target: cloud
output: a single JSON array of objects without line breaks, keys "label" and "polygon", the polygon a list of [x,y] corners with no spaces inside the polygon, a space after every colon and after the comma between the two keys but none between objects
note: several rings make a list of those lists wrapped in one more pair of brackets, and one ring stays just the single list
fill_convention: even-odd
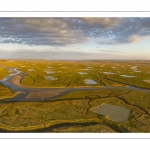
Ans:
[{"label": "cloud", "polygon": [[73,18],[69,18],[64,18],[0,18],[0,43],[14,43],[32,45],[41,45],[56,46],[54,47],[60,46],[64,46],[68,44],[83,43],[94,39],[96,43],[101,44],[107,44],[130,43],[137,42],[150,36],[150,18],[125,18],[101,17]]},{"label": "cloud", "polygon": [[95,32],[95,39],[97,43],[102,44],[111,44],[126,43],[130,43],[137,42],[144,39],[148,38],[150,35],[150,18],[119,18],[117,21],[118,23],[112,25],[107,28],[108,29],[102,30],[97,30],[97,32]]},{"label": "cloud", "polygon": [[137,42],[145,39],[149,37],[147,36],[142,36],[132,35],[128,37],[128,42],[131,43]]},{"label": "cloud", "polygon": [[110,50],[96,50],[98,51],[108,53],[117,53],[115,54],[119,53],[118,54],[122,53],[126,53],[122,51]]},{"label": "cloud", "polygon": [[68,23],[63,20],[63,18],[0,18],[0,41],[3,43],[15,43],[33,45],[52,45],[56,46],[61,45],[72,44],[87,41],[89,37],[83,36],[80,32],[73,29],[69,27]]},{"label": "cloud", "polygon": [[107,53],[90,52],[90,53],[78,51],[61,51],[57,50],[53,51],[53,50],[39,52],[34,50],[20,50],[12,51],[8,52],[3,50],[0,50],[1,56],[0,54],[0,59],[32,59],[39,59],[56,60],[86,60],[104,59],[123,59],[126,57],[127,58],[126,56],[118,53],[112,53],[112,52],[105,54]]},{"label": "cloud", "polygon": [[105,17],[101,18],[97,17],[92,18],[94,17],[89,17],[85,18],[77,18],[81,21],[83,21],[86,25],[95,27],[106,28],[115,24],[119,22],[119,18],[113,18]]}]

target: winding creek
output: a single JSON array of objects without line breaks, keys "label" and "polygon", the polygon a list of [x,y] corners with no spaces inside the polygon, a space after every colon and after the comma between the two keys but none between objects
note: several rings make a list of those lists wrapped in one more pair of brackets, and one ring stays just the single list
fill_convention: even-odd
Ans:
[{"label": "winding creek", "polygon": [[1,80],[1,84],[13,91],[16,95],[15,97],[9,98],[1,99],[1,101],[22,101],[26,102],[30,101],[34,102],[35,101],[46,101],[49,99],[53,99],[68,93],[73,91],[88,90],[110,89],[117,89],[132,90],[136,90],[144,92],[150,93],[150,90],[146,89],[144,89],[128,85],[127,87],[117,87],[113,86],[107,87],[83,87],[77,88],[79,87],[71,88],[62,88],[64,87],[56,88],[51,88],[53,87],[47,88],[37,88],[22,86],[20,83],[22,79],[26,76],[26,73],[18,71],[17,68],[9,68],[11,74],[5,78]]}]

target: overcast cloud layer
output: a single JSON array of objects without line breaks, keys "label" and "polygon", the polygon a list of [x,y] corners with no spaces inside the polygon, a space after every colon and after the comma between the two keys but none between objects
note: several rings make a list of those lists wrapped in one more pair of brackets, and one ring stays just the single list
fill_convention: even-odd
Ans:
[{"label": "overcast cloud layer", "polygon": [[108,18],[103,18],[0,18],[0,43],[14,43],[32,45],[39,45],[58,46],[62,46],[70,44],[84,43],[85,41],[95,40],[96,43],[103,44],[110,44],[127,43],[131,43],[139,41],[149,37],[150,35],[150,18]]}]

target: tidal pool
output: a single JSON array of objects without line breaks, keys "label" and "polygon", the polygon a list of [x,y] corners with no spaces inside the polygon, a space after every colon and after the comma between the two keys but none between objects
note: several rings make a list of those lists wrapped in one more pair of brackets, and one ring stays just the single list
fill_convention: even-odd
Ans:
[{"label": "tidal pool", "polygon": [[54,80],[54,77],[52,76],[45,76],[45,79],[50,80]]},{"label": "tidal pool", "polygon": [[105,103],[97,107],[91,109],[93,112],[101,115],[106,115],[108,118],[109,119],[116,122],[123,122],[127,121],[130,113],[130,109],[129,109],[122,107],[118,106]]},{"label": "tidal pool", "polygon": [[82,75],[87,74],[86,72],[77,72]]},{"label": "tidal pool", "polygon": [[84,80],[86,84],[99,84],[95,81],[90,79],[86,79]]},{"label": "tidal pool", "polygon": [[116,73],[110,72],[104,72],[102,73],[109,74],[114,74]]},{"label": "tidal pool", "polygon": [[120,75],[120,76],[130,78],[134,78],[135,76],[124,75]]}]

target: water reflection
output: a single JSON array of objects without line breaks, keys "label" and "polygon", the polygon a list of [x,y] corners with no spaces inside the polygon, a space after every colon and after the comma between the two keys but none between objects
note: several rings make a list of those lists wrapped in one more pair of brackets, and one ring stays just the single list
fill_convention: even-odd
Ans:
[{"label": "water reflection", "polygon": [[124,75],[120,75],[120,76],[130,78],[134,78],[135,76]]},{"label": "water reflection", "polygon": [[86,72],[77,72],[82,75],[87,74]]},{"label": "water reflection", "polygon": [[54,80],[54,77],[52,76],[45,76],[45,79],[50,80]]},{"label": "water reflection", "polygon": [[90,79],[86,79],[84,80],[86,84],[99,84],[95,81]]},{"label": "water reflection", "polygon": [[103,72],[106,74],[114,74],[116,73],[110,72]]}]

